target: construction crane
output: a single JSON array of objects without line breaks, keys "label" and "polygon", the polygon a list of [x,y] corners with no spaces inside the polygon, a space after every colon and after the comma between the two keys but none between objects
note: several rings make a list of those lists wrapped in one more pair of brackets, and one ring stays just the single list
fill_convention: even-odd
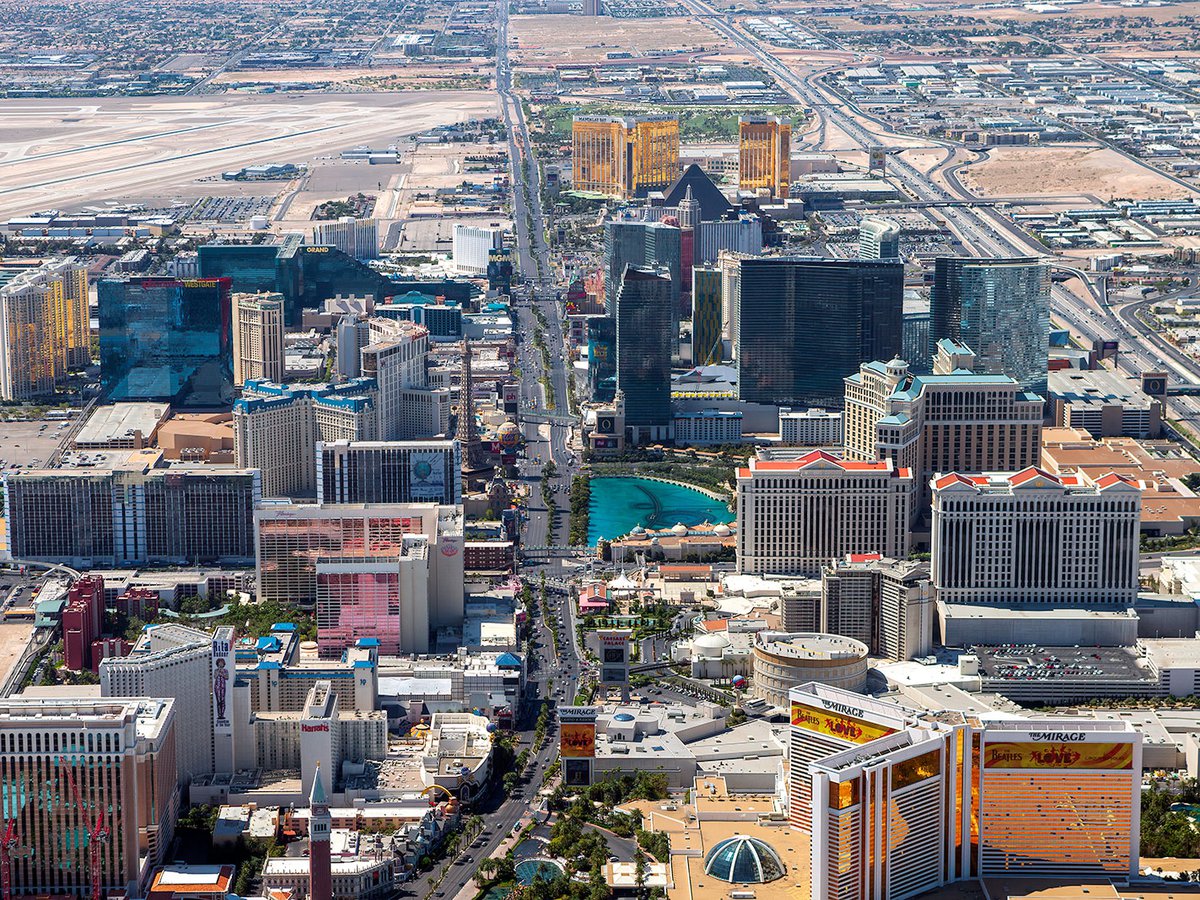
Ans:
[{"label": "construction crane", "polygon": [[3,836],[0,840],[0,894],[2,894],[2,900],[11,900],[11,887],[12,877],[11,860],[13,852],[17,848],[16,829],[16,818],[3,820]]},{"label": "construction crane", "polygon": [[91,900],[101,900],[102,892],[101,865],[100,853],[103,844],[107,842],[110,833],[105,821],[104,808],[99,809],[94,821],[89,822],[86,807],[79,793],[72,769],[61,756],[59,766],[69,784],[75,805],[83,819],[88,835],[88,845],[91,888]]}]

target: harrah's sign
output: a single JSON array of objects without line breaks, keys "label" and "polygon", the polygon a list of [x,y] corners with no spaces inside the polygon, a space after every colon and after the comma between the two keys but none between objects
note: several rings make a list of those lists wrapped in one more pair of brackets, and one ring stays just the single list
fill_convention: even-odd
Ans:
[{"label": "harrah's sign", "polygon": [[328,723],[319,723],[317,724],[301,724],[301,733],[328,733],[330,729]]}]

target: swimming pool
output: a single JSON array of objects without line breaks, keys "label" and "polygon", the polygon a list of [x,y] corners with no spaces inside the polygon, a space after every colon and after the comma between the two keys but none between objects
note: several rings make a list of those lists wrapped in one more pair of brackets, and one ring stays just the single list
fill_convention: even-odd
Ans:
[{"label": "swimming pool", "polygon": [[623,536],[639,525],[649,530],[668,528],[678,523],[691,527],[707,522],[715,524],[732,522],[735,518],[725,504],[694,488],[638,477],[599,477],[592,479],[589,508],[589,544],[593,546],[601,539],[609,540]]}]

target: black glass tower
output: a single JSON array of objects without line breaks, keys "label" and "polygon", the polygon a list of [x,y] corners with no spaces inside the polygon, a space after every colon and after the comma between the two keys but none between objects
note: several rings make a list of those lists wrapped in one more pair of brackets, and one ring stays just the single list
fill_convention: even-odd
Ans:
[{"label": "black glass tower", "polygon": [[233,401],[231,306],[232,287],[230,278],[173,279],[169,278],[100,279],[97,286],[99,308],[101,379],[102,394],[110,401],[160,400],[186,407],[215,408],[229,405]]},{"label": "black glass tower", "polygon": [[664,270],[625,268],[616,300],[617,354],[616,387],[625,397],[625,425],[643,429],[669,426],[671,422],[670,387],[671,341],[671,279]]},{"label": "black glass tower", "polygon": [[892,359],[901,352],[904,267],[899,260],[832,259],[809,257],[757,257],[739,260],[738,294],[733,301],[739,305],[737,348],[740,399],[774,405],[842,408],[845,377],[856,372],[863,361]]}]

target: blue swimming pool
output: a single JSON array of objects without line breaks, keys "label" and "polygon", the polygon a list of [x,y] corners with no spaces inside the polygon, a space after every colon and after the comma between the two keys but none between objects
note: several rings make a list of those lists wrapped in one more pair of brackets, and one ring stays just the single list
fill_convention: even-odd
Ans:
[{"label": "blue swimming pool", "polygon": [[626,534],[639,525],[650,530],[668,528],[678,523],[691,527],[707,521],[712,524],[729,523],[735,518],[725,504],[694,488],[637,477],[602,477],[592,478],[589,509],[589,544],[594,546],[601,539],[609,540]]},{"label": "blue swimming pool", "polygon": [[544,859],[529,859],[516,864],[515,869],[518,882],[523,885],[529,885],[537,881],[552,881],[564,872],[563,867],[556,862]]}]

